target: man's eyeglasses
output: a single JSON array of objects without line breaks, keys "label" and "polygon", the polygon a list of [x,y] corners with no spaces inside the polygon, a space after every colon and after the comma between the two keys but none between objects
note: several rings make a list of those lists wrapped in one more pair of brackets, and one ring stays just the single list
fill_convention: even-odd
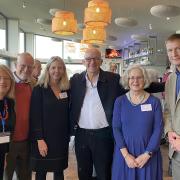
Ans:
[{"label": "man's eyeglasses", "polygon": [[84,59],[88,62],[93,61],[97,61],[102,59],[100,58],[95,58],[97,57],[93,58],[86,58]]}]

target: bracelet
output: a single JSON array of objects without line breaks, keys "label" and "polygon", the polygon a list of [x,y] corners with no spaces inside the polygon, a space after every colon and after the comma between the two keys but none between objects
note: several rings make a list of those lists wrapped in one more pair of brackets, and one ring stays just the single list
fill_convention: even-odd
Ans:
[{"label": "bracelet", "polygon": [[145,151],[145,154],[148,154],[151,158],[153,153],[148,151]]}]

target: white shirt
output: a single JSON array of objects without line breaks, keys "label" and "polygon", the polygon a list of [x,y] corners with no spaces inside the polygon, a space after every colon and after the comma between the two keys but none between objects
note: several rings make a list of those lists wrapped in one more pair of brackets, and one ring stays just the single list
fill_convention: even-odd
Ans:
[{"label": "white shirt", "polygon": [[96,78],[96,81],[93,85],[89,80],[86,74],[86,92],[82,107],[81,106],[81,111],[79,120],[78,124],[80,128],[89,129],[98,129],[103,128],[109,126],[107,120],[102,104],[97,90],[97,83],[99,74]]}]

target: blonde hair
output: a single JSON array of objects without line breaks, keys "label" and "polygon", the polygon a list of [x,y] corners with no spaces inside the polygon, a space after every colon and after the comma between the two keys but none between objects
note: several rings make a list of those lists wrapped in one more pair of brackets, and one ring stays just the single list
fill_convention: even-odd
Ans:
[{"label": "blonde hair", "polygon": [[6,96],[7,97],[13,99],[15,98],[15,80],[12,72],[11,71],[6,65],[0,64],[0,70],[4,71],[9,77],[11,82],[10,84],[10,88],[7,93]]},{"label": "blonde hair", "polygon": [[149,76],[148,75],[146,70],[143,66],[139,65],[130,65],[124,73],[121,79],[121,82],[125,89],[129,89],[129,76],[130,72],[134,69],[137,69],[141,70],[142,74],[143,74],[144,82],[144,88],[147,88],[150,84]]},{"label": "blonde hair", "polygon": [[37,84],[37,85],[44,86],[42,87],[47,88],[50,80],[49,73],[49,69],[52,63],[56,61],[58,61],[63,64],[64,73],[59,82],[59,86],[61,90],[68,90],[69,88],[69,82],[67,74],[66,67],[63,60],[59,57],[58,56],[54,56],[52,57],[51,57],[47,63],[45,68],[43,72],[41,77],[40,78]]}]

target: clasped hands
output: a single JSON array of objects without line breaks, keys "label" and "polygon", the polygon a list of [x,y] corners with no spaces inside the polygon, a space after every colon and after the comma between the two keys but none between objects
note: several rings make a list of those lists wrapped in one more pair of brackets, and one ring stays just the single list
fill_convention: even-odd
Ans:
[{"label": "clasped hands", "polygon": [[172,149],[175,151],[179,151],[180,153],[180,137],[176,132],[170,131],[172,132],[168,132],[168,139]]},{"label": "clasped hands", "polygon": [[136,158],[132,155],[128,153],[125,158],[126,164],[127,164],[129,168],[141,168],[146,164],[150,157],[151,156],[147,153],[144,153],[140,155]]}]

